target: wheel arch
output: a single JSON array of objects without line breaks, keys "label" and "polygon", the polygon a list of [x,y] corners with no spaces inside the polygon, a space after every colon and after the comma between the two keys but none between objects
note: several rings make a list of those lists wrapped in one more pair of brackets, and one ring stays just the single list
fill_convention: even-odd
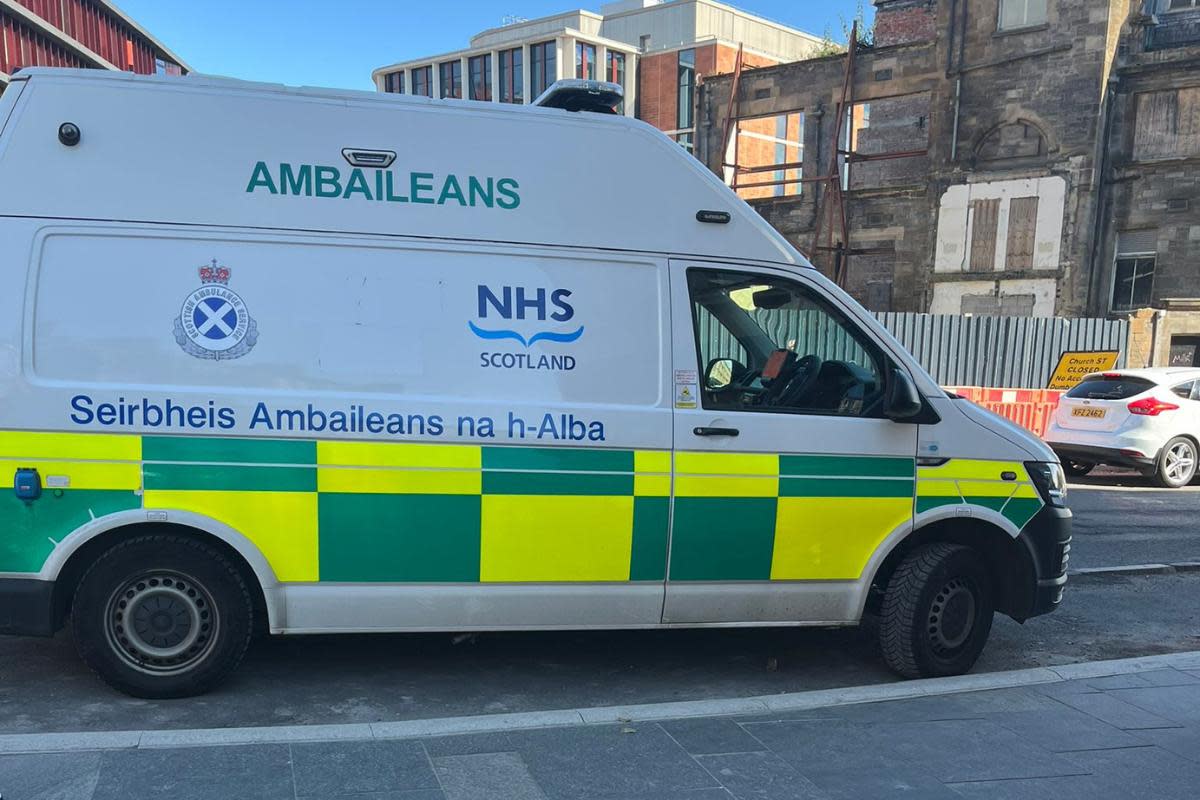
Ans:
[{"label": "wheel arch", "polygon": [[1035,556],[1026,540],[1011,522],[991,510],[971,507],[971,516],[959,516],[953,510],[921,520],[911,529],[897,536],[878,549],[866,573],[869,578],[859,614],[877,610],[890,577],[906,555],[924,544],[942,542],[966,546],[980,553],[988,567],[996,592],[995,609],[1021,621],[1028,616],[1028,606],[1036,584],[1037,570]]},{"label": "wheel arch", "polygon": [[265,622],[264,629],[276,632],[285,628],[285,609],[281,585],[265,556],[252,541],[227,524],[194,512],[133,510],[99,518],[75,531],[57,545],[38,576],[53,583],[53,625],[55,630],[60,628],[69,612],[74,593],[86,569],[99,554],[120,542],[138,536],[156,533],[172,533],[199,537],[223,552],[240,572],[250,588],[256,607],[256,618]]}]

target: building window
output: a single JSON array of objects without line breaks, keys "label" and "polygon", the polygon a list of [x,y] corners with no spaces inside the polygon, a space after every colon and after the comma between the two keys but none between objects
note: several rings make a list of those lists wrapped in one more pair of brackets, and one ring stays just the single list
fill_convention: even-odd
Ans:
[{"label": "building window", "polygon": [[468,61],[469,85],[469,99],[479,101],[492,101],[491,85],[492,81],[492,63],[490,54],[470,57]]},{"label": "building window", "polygon": [[412,94],[432,97],[432,66],[427,66],[415,68],[410,70],[411,74]]},{"label": "building window", "polygon": [[1167,0],[1165,11],[1173,11],[1200,8],[1200,0]]},{"label": "building window", "polygon": [[1149,306],[1151,302],[1153,281],[1156,259],[1154,255],[1125,256],[1120,254],[1116,261],[1112,302],[1112,311],[1127,311]]},{"label": "building window", "polygon": [[556,54],[557,46],[555,41],[549,41],[530,46],[531,70],[531,98],[538,98],[556,79],[557,75]]},{"label": "building window", "polygon": [[802,193],[804,117],[802,111],[738,120],[735,134],[734,151],[736,158],[737,192],[743,199],[752,200],[773,197],[798,196]]},{"label": "building window", "polygon": [[403,94],[405,90],[404,81],[404,74],[402,70],[397,72],[387,73],[384,77],[384,86],[385,92]]},{"label": "building window", "polygon": [[647,51],[651,44],[652,38],[650,34],[644,34],[639,36],[639,48],[643,53]]},{"label": "building window", "polygon": [[689,153],[694,153],[694,132],[680,132],[673,134],[672,138]]},{"label": "building window", "polygon": [[973,271],[986,271],[995,269],[995,258],[1000,199],[981,199],[971,201],[971,220],[972,228],[969,269]]},{"label": "building window", "polygon": [[691,133],[694,123],[695,81],[696,74],[695,65],[695,51],[691,49],[678,51],[677,86],[677,123],[676,127],[679,131]]},{"label": "building window", "polygon": [[1033,265],[1034,246],[1036,238],[1036,230],[1038,203],[1038,196],[1012,198],[1009,204],[1009,213],[1005,264],[1007,269],[1031,269]]},{"label": "building window", "polygon": [[439,65],[440,97],[462,99],[462,61],[457,59],[452,61],[444,62]]},{"label": "building window", "polygon": [[[606,56],[605,80],[619,85],[625,90],[625,81],[626,59],[625,54],[608,50]],[[625,108],[623,99],[616,109],[618,114],[624,114]]]},{"label": "building window", "polygon": [[1047,13],[1048,0],[1000,0],[998,26],[999,30],[1014,30],[1046,24],[1048,18]]},{"label": "building window", "polygon": [[577,41],[575,48],[575,77],[590,80],[595,80],[597,54],[595,45]]},{"label": "building window", "polygon": [[523,77],[523,57],[521,47],[499,52],[499,102],[520,104],[524,102]]}]

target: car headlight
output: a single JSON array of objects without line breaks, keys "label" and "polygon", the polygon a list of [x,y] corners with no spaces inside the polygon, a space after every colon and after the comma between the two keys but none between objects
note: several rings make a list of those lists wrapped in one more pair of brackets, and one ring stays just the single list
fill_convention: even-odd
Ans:
[{"label": "car headlight", "polygon": [[1067,492],[1065,474],[1059,462],[1026,462],[1025,466],[1034,484],[1045,502],[1053,507],[1066,508],[1065,500]]}]

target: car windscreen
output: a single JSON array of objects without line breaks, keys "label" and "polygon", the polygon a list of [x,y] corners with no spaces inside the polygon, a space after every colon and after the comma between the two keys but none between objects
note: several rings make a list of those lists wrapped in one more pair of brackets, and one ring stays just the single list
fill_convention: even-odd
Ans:
[{"label": "car windscreen", "polygon": [[1084,399],[1123,400],[1146,391],[1156,384],[1152,381],[1144,378],[1122,375],[1094,375],[1086,378],[1066,393],[1066,397]]}]

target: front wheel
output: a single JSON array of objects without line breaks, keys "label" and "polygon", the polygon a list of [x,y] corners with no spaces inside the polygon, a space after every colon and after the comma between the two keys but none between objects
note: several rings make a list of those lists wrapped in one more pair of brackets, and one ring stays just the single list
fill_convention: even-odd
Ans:
[{"label": "front wheel", "polygon": [[934,677],[963,674],[971,668],[981,653],[989,635],[994,611],[992,583],[987,569],[977,552],[964,546],[945,543],[933,543],[919,547],[906,556],[890,579],[885,592],[880,620],[879,637],[884,658],[891,669],[907,678]]},{"label": "front wheel", "polygon": [[1172,439],[1166,443],[1160,452],[1153,477],[1158,484],[1166,488],[1179,488],[1188,484],[1195,477],[1197,468],[1197,446],[1190,438],[1181,436]]},{"label": "front wheel", "polygon": [[72,626],[76,646],[84,662],[113,687],[132,696],[155,699],[200,695],[222,682],[239,664],[247,650],[253,629],[253,604],[244,578],[223,553],[194,537],[174,534],[145,535],[119,543],[100,556],[82,577],[72,604]]}]

